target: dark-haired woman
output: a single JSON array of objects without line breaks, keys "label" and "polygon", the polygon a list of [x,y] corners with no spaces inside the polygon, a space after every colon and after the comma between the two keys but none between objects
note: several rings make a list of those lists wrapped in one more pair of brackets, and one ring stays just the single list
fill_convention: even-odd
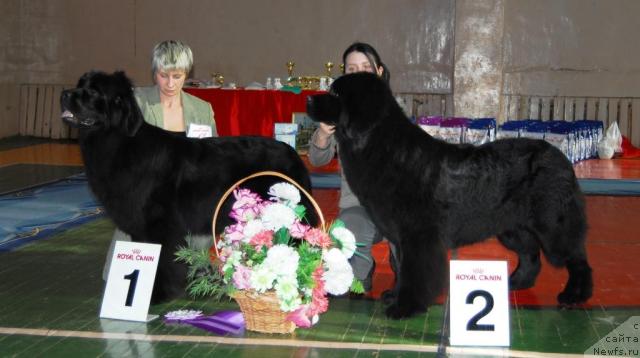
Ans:
[{"label": "dark-haired woman", "polygon": [[[362,281],[365,290],[368,294],[372,287],[372,276],[375,269],[375,264],[371,252],[372,245],[383,239],[365,209],[359,202],[346,181],[344,176],[341,172],[341,191],[339,203],[339,219],[345,222],[345,226],[354,233],[358,246],[356,251],[360,254],[353,255],[350,261],[355,277]],[[342,58],[344,66],[344,73],[368,72],[375,73],[389,84],[390,74],[377,52],[372,46],[366,43],[356,42],[349,46],[344,52]],[[338,151],[337,142],[334,136],[335,127],[325,123],[319,123],[319,127],[311,137],[308,155],[310,163],[315,166],[321,166],[330,162]],[[390,243],[391,253],[395,251]],[[392,267],[394,255],[391,255]]]}]

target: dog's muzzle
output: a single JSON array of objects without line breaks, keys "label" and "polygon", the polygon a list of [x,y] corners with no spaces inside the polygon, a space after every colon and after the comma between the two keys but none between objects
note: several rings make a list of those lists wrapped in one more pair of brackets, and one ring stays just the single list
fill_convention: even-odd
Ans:
[{"label": "dog's muzzle", "polygon": [[68,124],[74,127],[79,127],[83,126],[86,127],[90,127],[94,125],[95,124],[95,120],[91,118],[77,119],[79,118],[75,117],[73,113],[68,110],[65,110],[61,115],[61,119]]}]

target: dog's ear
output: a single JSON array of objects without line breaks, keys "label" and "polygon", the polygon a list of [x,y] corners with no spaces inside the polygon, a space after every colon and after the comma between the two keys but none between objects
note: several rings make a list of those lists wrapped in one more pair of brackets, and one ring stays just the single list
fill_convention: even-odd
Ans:
[{"label": "dog's ear", "polygon": [[119,88],[125,89],[125,88],[129,89],[133,89],[133,85],[131,81],[126,75],[124,71],[115,71],[113,74],[114,78],[118,81],[119,85],[118,83]]},{"label": "dog's ear", "polygon": [[126,75],[124,71],[117,71],[113,73],[113,77],[117,90],[115,95],[112,99],[111,112],[113,123],[116,126],[127,136],[134,136],[142,124],[143,118],[140,110],[135,99],[132,82]]},{"label": "dog's ear", "polygon": [[111,114],[113,125],[119,129],[124,134],[127,136],[134,136],[142,125],[142,114],[133,96],[121,97],[123,96],[118,96],[112,99],[111,110]]}]

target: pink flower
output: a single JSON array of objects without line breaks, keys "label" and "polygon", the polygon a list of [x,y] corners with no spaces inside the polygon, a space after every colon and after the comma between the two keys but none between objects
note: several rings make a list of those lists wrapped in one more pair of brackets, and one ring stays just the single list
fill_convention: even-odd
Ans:
[{"label": "pink flower", "polygon": [[232,206],[232,210],[229,216],[238,222],[245,222],[251,220],[259,215],[262,209],[263,201],[258,194],[254,193],[247,189],[236,189],[233,193],[236,200]]},{"label": "pink flower", "polygon": [[[224,263],[228,260],[226,259],[231,256],[233,252],[233,250],[231,247],[225,246],[227,247],[223,247],[220,252],[219,258],[222,263]],[[222,267],[222,265],[219,266]]]},{"label": "pink flower", "polygon": [[268,230],[270,231],[262,231],[252,237],[249,241],[250,244],[255,246],[256,250],[259,250],[263,247],[261,246],[265,246],[270,249],[273,245],[273,231]]},{"label": "pink flower", "polygon": [[324,281],[323,279],[324,269],[322,265],[319,265],[312,274],[312,277],[316,285],[313,290],[318,289],[324,292]]},{"label": "pink flower", "polygon": [[329,303],[324,288],[324,282],[322,278],[324,271],[321,265],[314,272],[312,276],[316,284],[312,291],[312,301],[309,309],[308,314],[311,317],[318,315],[327,311]]},{"label": "pink flower", "polygon": [[313,246],[318,246],[324,248],[328,248],[331,244],[331,240],[328,234],[321,230],[316,228],[311,228],[305,233],[304,238],[306,240]]},{"label": "pink flower", "polygon": [[255,206],[246,206],[233,209],[229,215],[233,219],[238,222],[246,222],[258,217],[261,211],[261,205],[257,205]]},{"label": "pink flower", "polygon": [[230,225],[225,228],[225,239],[233,243],[238,242],[242,240],[244,236],[243,234],[244,226],[242,223],[240,223],[236,224]]},{"label": "pink flower", "polygon": [[263,201],[258,194],[252,192],[248,189],[237,189],[232,193],[236,199],[231,209],[235,209],[246,206],[255,206],[259,204]]},{"label": "pink flower", "polygon": [[327,311],[328,310],[329,302],[327,298],[324,294],[320,295],[317,295],[314,293],[310,307],[308,311],[309,316],[313,317],[314,315],[318,315],[323,313]]},{"label": "pink flower", "polygon": [[299,221],[295,221],[289,228],[289,231],[290,235],[294,238],[302,239],[305,235],[305,233],[311,228],[307,225],[303,224]]},{"label": "pink flower", "polygon": [[245,266],[241,265],[235,266],[235,271],[232,276],[234,285],[236,288],[241,290],[246,289],[251,289],[250,281],[251,275],[251,270]]},{"label": "pink flower", "polygon": [[307,313],[309,306],[307,305],[301,305],[299,308],[292,312],[287,315],[286,319],[294,323],[297,327],[309,328],[312,324]]}]

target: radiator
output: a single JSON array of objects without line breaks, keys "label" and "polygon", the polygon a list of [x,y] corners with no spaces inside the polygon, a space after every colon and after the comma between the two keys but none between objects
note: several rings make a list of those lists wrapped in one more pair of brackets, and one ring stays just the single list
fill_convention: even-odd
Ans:
[{"label": "radiator", "polygon": [[63,89],[75,87],[70,85],[34,84],[25,84],[20,86],[19,114],[19,129],[20,135],[58,139],[77,138],[77,131],[64,124],[60,118],[60,95]]},{"label": "radiator", "polygon": [[517,119],[563,120],[572,121],[585,119],[602,121],[605,129],[613,122],[617,122],[622,135],[628,138],[634,146],[640,147],[640,98],[634,97],[581,97],[559,96],[547,96],[512,94],[505,94],[502,98],[500,109],[499,122]]}]

